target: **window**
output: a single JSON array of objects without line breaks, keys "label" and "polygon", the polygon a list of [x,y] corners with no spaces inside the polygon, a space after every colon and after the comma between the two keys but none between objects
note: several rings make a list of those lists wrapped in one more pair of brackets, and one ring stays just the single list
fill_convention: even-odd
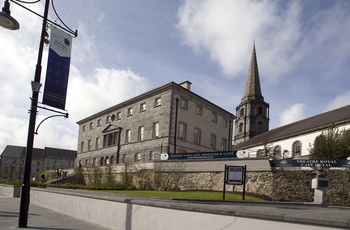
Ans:
[{"label": "window", "polygon": [[217,123],[217,114],[216,113],[212,113],[211,120],[213,122]]},{"label": "window", "polygon": [[150,151],[150,158],[148,159],[153,160],[158,160],[159,159],[159,155],[155,152],[157,151]]},{"label": "window", "polygon": [[84,142],[81,142],[81,152],[84,152]]},{"label": "window", "polygon": [[275,147],[274,150],[274,159],[278,160],[281,159],[282,159],[281,145],[280,147],[279,145]]},{"label": "window", "polygon": [[152,137],[154,138],[158,138],[159,136],[159,122],[156,122],[154,123],[153,124]]},{"label": "window", "polygon": [[244,109],[243,107],[240,111],[240,116],[244,116]]},{"label": "window", "polygon": [[127,112],[127,116],[129,116],[133,115],[133,109],[132,108],[128,108]]},{"label": "window", "polygon": [[178,137],[179,139],[186,140],[186,124],[180,122],[179,124]]},{"label": "window", "polygon": [[259,106],[258,109],[258,115],[262,115],[263,114],[263,110],[261,106]]},{"label": "window", "polygon": [[106,118],[106,123],[110,123],[110,117],[109,114]]},{"label": "window", "polygon": [[100,143],[100,137],[97,137],[96,140],[95,144],[95,148],[96,150],[99,149]]},{"label": "window", "polygon": [[125,144],[126,143],[130,143],[131,139],[131,130],[130,129],[126,130]]},{"label": "window", "polygon": [[200,144],[201,142],[201,130],[197,128],[195,128],[194,131],[194,143],[196,144]]},{"label": "window", "polygon": [[142,112],[146,110],[146,103],[141,103],[140,106],[140,112]]},{"label": "window", "polygon": [[93,122],[90,122],[89,127],[90,130],[93,129]]},{"label": "window", "polygon": [[243,132],[243,123],[240,123],[239,126],[239,133]]},{"label": "window", "polygon": [[97,158],[93,158],[93,164],[92,162],[93,166],[97,166]]},{"label": "window", "polygon": [[37,166],[40,166],[40,161],[37,161]]},{"label": "window", "polygon": [[137,162],[138,162],[142,160],[142,156],[141,153],[135,153],[135,159],[134,157],[136,163]]},{"label": "window", "polygon": [[263,133],[263,124],[260,120],[257,124],[258,129],[258,133]]},{"label": "window", "polygon": [[92,139],[88,140],[88,151],[91,151],[91,140]]},{"label": "window", "polygon": [[227,127],[228,125],[228,120],[224,119],[223,119],[222,123],[223,127]]},{"label": "window", "polygon": [[140,126],[138,130],[138,140],[141,141],[143,140],[144,134],[144,126]]},{"label": "window", "polygon": [[98,119],[97,122],[97,126],[101,126],[101,119]]},{"label": "window", "polygon": [[103,146],[104,147],[113,146],[117,144],[118,142],[118,132],[114,132],[112,133],[111,133],[104,135]]},{"label": "window", "polygon": [[211,134],[210,137],[210,148],[212,149],[216,149],[216,135],[215,134]]},{"label": "window", "polygon": [[187,109],[187,100],[183,99],[181,99],[180,102],[180,107],[184,109]]},{"label": "window", "polygon": [[127,163],[128,157],[128,155],[127,154],[123,154],[122,158],[122,162],[125,163]]},{"label": "window", "polygon": [[302,148],[301,143],[300,141],[299,141],[295,141],[292,146],[292,157],[302,156],[301,155]]},{"label": "window", "polygon": [[113,113],[111,116],[111,121],[115,121],[116,117],[115,113],[114,115]]},{"label": "window", "polygon": [[223,151],[227,151],[227,139],[226,138],[222,138],[221,146],[221,150]]},{"label": "window", "polygon": [[110,164],[110,160],[108,156],[105,158],[105,165],[109,165]]},{"label": "window", "polygon": [[157,97],[159,98],[155,98],[155,101],[154,106],[156,107],[161,105],[161,97]]},{"label": "window", "polygon": [[110,164],[114,164],[114,156],[111,156],[110,159]]},{"label": "window", "polygon": [[201,116],[202,114],[202,107],[201,107],[197,105],[196,107],[196,111],[195,111],[197,115]]},{"label": "window", "polygon": [[260,148],[257,152],[257,157],[266,157],[265,151],[261,149]]},{"label": "window", "polygon": [[116,114],[116,118],[117,120],[121,119],[121,112],[117,112]]},{"label": "window", "polygon": [[82,127],[82,131],[85,132],[86,130],[86,126],[84,124]]}]

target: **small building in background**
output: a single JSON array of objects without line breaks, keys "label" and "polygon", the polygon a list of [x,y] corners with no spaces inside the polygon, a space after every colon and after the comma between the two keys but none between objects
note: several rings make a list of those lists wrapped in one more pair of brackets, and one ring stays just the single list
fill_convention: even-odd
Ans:
[{"label": "small building in background", "polygon": [[[73,150],[60,149],[56,148],[45,147],[44,149],[38,148],[33,148],[31,171],[31,178],[36,176],[41,173],[48,170],[53,170],[61,168],[66,169],[73,168],[74,164],[77,154],[77,152]],[[0,178],[7,179],[23,179],[24,165],[25,161],[26,147],[19,146],[7,145],[1,155],[0,168]]]}]

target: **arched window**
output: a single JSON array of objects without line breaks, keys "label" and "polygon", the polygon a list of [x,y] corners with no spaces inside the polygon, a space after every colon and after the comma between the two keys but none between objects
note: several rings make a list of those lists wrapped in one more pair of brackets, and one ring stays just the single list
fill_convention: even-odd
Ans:
[{"label": "arched window", "polygon": [[97,158],[93,158],[93,166],[96,166],[97,164]]},{"label": "arched window", "polygon": [[300,141],[295,141],[292,146],[292,157],[296,157],[301,156],[302,150],[302,145]]},{"label": "arched window", "polygon": [[243,123],[240,123],[239,126],[239,133],[243,132]]},{"label": "arched window", "polygon": [[109,165],[110,164],[110,160],[108,156],[105,158],[105,165]]},{"label": "arched window", "polygon": [[278,159],[276,160],[282,159],[282,157],[281,146],[277,145],[274,149],[274,159]]},{"label": "arched window", "polygon": [[110,164],[114,164],[115,163],[114,160],[114,156],[111,156],[110,159]]},{"label": "arched window", "polygon": [[258,132],[259,134],[263,132],[263,124],[260,120],[257,124],[258,128],[257,126],[258,130]]},{"label": "arched window", "polygon": [[257,151],[257,157],[265,157],[266,155],[265,156],[265,151],[261,149]]},{"label": "arched window", "polygon": [[241,108],[240,112],[240,116],[244,116],[244,108]]},{"label": "arched window", "polygon": [[104,158],[102,156],[100,159],[100,164],[101,166],[104,165]]}]

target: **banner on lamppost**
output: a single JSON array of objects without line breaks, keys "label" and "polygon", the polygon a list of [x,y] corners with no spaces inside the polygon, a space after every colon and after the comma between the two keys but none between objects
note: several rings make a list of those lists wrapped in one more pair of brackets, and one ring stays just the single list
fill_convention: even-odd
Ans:
[{"label": "banner on lamppost", "polygon": [[65,105],[69,74],[70,64],[70,60],[72,44],[72,37],[68,34],[61,30],[53,26],[51,28],[50,45],[48,59],[46,78],[44,90],[43,101],[42,103],[59,109],[65,110]]}]

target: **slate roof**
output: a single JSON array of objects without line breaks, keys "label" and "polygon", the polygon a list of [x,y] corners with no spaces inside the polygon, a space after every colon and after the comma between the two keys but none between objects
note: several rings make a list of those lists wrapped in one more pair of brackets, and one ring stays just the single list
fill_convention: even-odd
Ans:
[{"label": "slate roof", "polygon": [[302,120],[268,131],[236,145],[232,147],[235,150],[241,150],[268,143],[274,142],[280,140],[287,139],[296,136],[320,130],[324,130],[333,124],[338,126],[338,125],[350,123],[350,105],[349,105],[327,112]]},{"label": "slate roof", "polygon": [[75,159],[77,155],[77,151],[62,149],[55,148],[45,147],[44,152],[44,156],[47,158],[57,158],[61,159],[63,158],[66,160],[75,160]]},{"label": "slate roof", "polygon": [[25,152],[24,149],[26,148],[22,147],[9,145],[7,145],[4,150],[2,154],[0,155],[3,157],[10,157],[19,158],[24,157]]},{"label": "slate roof", "polygon": [[[26,148],[21,146],[19,146],[7,145],[1,155],[3,157],[23,158],[25,157],[25,152]],[[32,158],[35,159],[42,158],[43,153],[43,149],[34,148],[33,151]]]},{"label": "slate roof", "polygon": [[[66,160],[75,160],[76,156],[77,156],[77,152],[72,150],[61,149],[55,148],[45,147],[45,149],[33,148],[32,159],[42,159],[43,157],[50,158],[56,158],[60,159],[64,158]],[[26,148],[25,147],[19,146],[7,145],[1,155],[1,157],[25,158],[25,152]]]}]

